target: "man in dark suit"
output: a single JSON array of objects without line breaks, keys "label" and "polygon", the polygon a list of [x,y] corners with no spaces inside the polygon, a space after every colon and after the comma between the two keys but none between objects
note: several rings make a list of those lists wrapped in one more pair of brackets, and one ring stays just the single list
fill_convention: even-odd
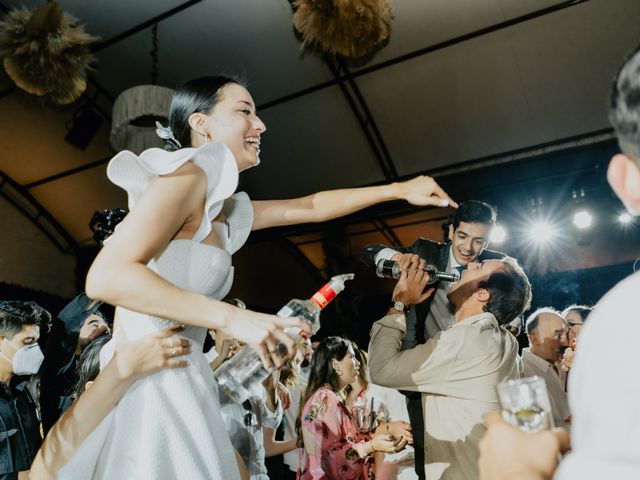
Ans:
[{"label": "man in dark suit", "polygon": [[[488,259],[502,259],[504,254],[486,249],[492,229],[496,224],[496,212],[489,204],[472,200],[461,204],[455,213],[449,229],[449,242],[441,243],[419,237],[411,246],[393,249],[381,244],[370,244],[365,247],[362,257],[366,264],[373,266],[382,259],[400,261],[404,254],[416,254],[440,271],[461,272],[470,262],[481,262]],[[446,297],[451,283],[441,282],[436,285],[436,290],[430,298],[406,311],[407,332],[402,345],[402,350],[412,348],[432,337],[437,333],[450,327],[454,320],[454,308]],[[407,405],[413,432],[424,432],[424,421],[422,407],[422,395],[414,392],[404,392],[407,396]],[[420,479],[424,479],[424,436],[414,433],[416,471]],[[405,309],[405,305],[393,305],[398,309]]]}]

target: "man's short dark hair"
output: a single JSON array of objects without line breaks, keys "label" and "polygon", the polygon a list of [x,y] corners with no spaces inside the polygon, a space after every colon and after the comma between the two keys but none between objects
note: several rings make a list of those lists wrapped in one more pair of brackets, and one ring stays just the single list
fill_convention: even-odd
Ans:
[{"label": "man's short dark hair", "polygon": [[485,224],[491,227],[495,226],[496,220],[496,212],[494,208],[488,204],[480,201],[470,200],[461,204],[453,216],[451,222],[455,231],[461,222],[470,223],[480,223]]},{"label": "man's short dark hair", "polygon": [[539,319],[542,314],[554,314],[562,318],[562,313],[552,307],[543,307],[538,309],[529,315],[525,323],[525,329],[527,336],[536,330],[539,324]]},{"label": "man's short dark hair", "polygon": [[483,310],[492,313],[496,318],[500,325],[505,325],[524,313],[529,308],[531,300],[531,286],[525,273],[521,267],[514,258],[509,257],[505,257],[501,260],[505,265],[503,271],[495,272],[485,281],[480,283],[479,287],[487,290],[490,294],[490,298]]},{"label": "man's short dark hair", "polygon": [[629,54],[616,76],[613,86],[610,99],[609,119],[615,130],[622,151],[640,165],[640,45],[634,51]]},{"label": "man's short dark hair", "polygon": [[22,330],[25,325],[49,326],[51,319],[50,313],[33,301],[20,301],[6,300],[0,302],[0,335],[9,338],[11,338]]}]

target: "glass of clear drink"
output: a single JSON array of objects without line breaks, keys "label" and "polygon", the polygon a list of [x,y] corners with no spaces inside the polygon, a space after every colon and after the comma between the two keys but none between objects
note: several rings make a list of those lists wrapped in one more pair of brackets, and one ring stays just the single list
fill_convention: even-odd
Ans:
[{"label": "glass of clear drink", "polygon": [[502,409],[502,414],[504,419],[525,432],[533,433],[549,429],[554,427],[549,398],[544,379],[535,376],[533,377],[511,380],[498,384],[497,389]]},{"label": "glass of clear drink", "polygon": [[369,426],[367,420],[366,409],[366,405],[365,400],[361,398],[357,398],[354,402],[351,408],[352,413],[357,425],[359,432],[366,432]]}]

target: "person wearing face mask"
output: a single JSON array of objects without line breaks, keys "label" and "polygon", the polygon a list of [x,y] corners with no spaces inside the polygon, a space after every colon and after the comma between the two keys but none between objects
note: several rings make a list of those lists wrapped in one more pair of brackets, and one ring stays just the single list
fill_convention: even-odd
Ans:
[{"label": "person wearing face mask", "polygon": [[28,381],[25,377],[38,373],[44,357],[38,345],[41,326],[47,327],[51,318],[49,313],[34,302],[14,301],[0,301],[0,480],[11,480],[19,478],[19,472],[28,471],[41,442],[39,413],[36,405],[27,388]]}]

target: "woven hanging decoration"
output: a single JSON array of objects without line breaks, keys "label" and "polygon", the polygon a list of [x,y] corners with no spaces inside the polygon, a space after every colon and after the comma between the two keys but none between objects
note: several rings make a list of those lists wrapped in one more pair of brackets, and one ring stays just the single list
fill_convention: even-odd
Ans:
[{"label": "woven hanging decoration", "polygon": [[110,138],[111,146],[116,150],[129,150],[137,154],[151,147],[162,147],[165,142],[156,135],[155,120],[165,124],[174,92],[172,89],[155,85],[139,85],[123,91],[117,98],[114,104],[112,116],[112,128]]},{"label": "woven hanging decoration", "polygon": [[294,10],[293,23],[296,30],[301,34],[304,48],[318,48],[323,51],[351,58],[356,58],[364,56],[372,52],[388,39],[390,34],[392,13],[389,0],[293,0]]},{"label": "woven hanging decoration", "polygon": [[99,38],[85,32],[83,25],[79,25],[73,16],[63,11],[60,5],[55,2],[49,2],[33,10],[22,8],[11,10],[0,24],[0,55],[3,59],[4,69],[16,86],[30,94],[41,97],[58,105],[68,104],[78,99],[86,89],[86,73],[95,59],[88,46]]}]

